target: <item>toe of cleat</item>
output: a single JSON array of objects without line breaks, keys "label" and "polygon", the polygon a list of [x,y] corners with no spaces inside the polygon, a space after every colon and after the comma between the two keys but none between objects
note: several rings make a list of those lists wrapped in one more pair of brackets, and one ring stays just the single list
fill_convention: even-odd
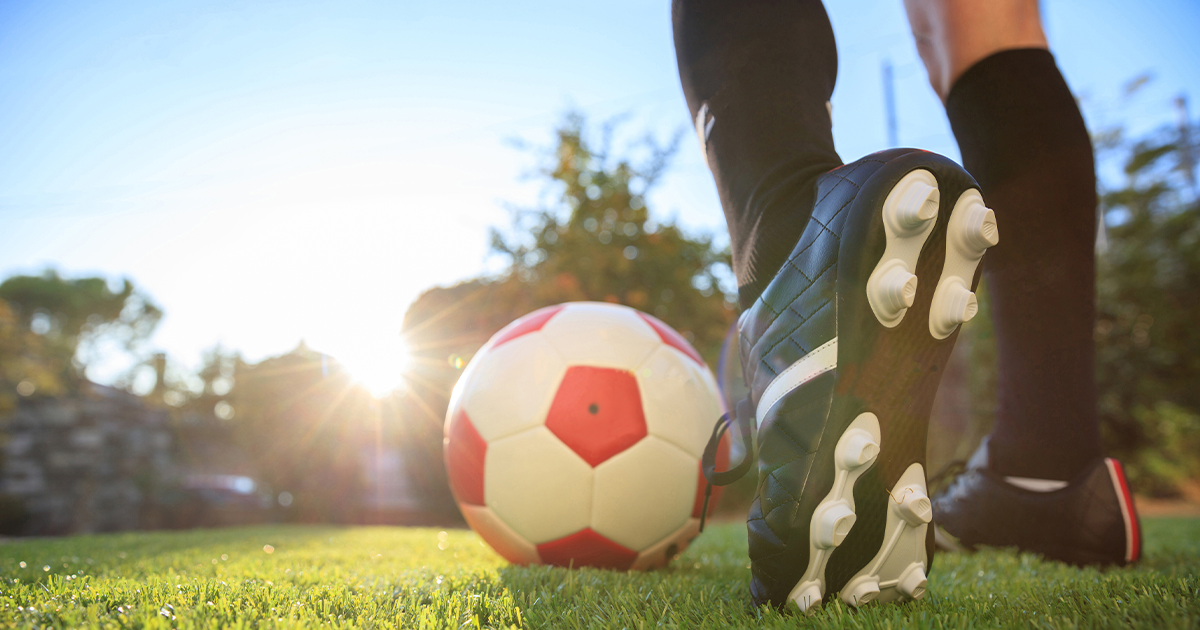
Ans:
[{"label": "toe of cleat", "polygon": [[905,597],[916,599],[920,599],[925,595],[927,584],[927,579],[923,567],[918,563],[913,563],[908,569],[900,578],[896,586],[897,591]]},{"label": "toe of cleat", "polygon": [[819,549],[833,549],[842,543],[856,521],[856,516],[850,505],[844,501],[836,501],[821,507],[814,518],[813,542]]},{"label": "toe of cleat", "polygon": [[898,502],[893,506],[899,516],[910,525],[915,527],[932,522],[932,512],[931,501],[922,489],[910,486],[903,489],[901,497],[895,497]]},{"label": "toe of cleat", "polygon": [[789,601],[798,608],[800,612],[805,612],[821,603],[822,599],[822,592],[820,584],[814,581],[800,583],[789,596]]},{"label": "toe of cleat", "polygon": [[880,595],[880,586],[878,580],[870,576],[863,576],[852,581],[841,591],[841,599],[847,604],[853,606],[862,606],[874,601]]},{"label": "toe of cleat", "polygon": [[879,444],[869,432],[861,430],[851,430],[846,432],[839,444],[838,457],[842,467],[848,470],[853,470],[869,464],[875,460],[879,452]]}]

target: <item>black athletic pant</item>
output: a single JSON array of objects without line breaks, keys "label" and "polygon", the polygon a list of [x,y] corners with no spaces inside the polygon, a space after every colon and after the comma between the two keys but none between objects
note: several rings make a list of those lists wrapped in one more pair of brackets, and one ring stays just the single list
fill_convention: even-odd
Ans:
[{"label": "black athletic pant", "polygon": [[[997,53],[973,66],[954,84],[945,105],[967,169],[980,184],[986,203],[996,211],[1002,241],[985,256],[984,273],[991,295],[999,352],[999,408],[989,444],[992,470],[1007,475],[1068,480],[1101,454],[1095,403],[1093,331],[1094,306],[1095,175],[1091,145],[1082,117],[1048,50],[1015,50]],[[676,51],[683,90],[717,186],[730,234],[734,268],[743,307],[750,307],[783,264],[809,220],[818,176],[842,163],[834,149],[828,104],[836,80],[837,56],[831,24],[820,0],[673,0],[673,17]]]}]

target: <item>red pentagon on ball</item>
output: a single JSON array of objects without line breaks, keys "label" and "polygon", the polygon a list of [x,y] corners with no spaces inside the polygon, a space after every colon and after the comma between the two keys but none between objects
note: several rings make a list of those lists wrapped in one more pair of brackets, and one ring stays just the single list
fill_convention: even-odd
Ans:
[{"label": "red pentagon on ball", "polygon": [[453,418],[445,442],[445,456],[450,486],[455,496],[460,502],[472,505],[484,505],[484,466],[487,444],[474,427],[465,411],[460,409]]},{"label": "red pentagon on ball", "polygon": [[594,467],[638,442],[648,434],[640,394],[635,375],[625,370],[587,366],[574,366],[568,369],[559,386],[546,418],[545,426],[578,455]]},{"label": "red pentagon on ball", "polygon": [[556,305],[554,306],[544,307],[514,321],[496,334],[493,341],[493,348],[524,335],[540,330],[551,318],[563,309],[566,305]]},{"label": "red pentagon on ball", "polygon": [[707,367],[702,357],[688,341],[672,328],[660,320],[648,314],[636,311],[639,316],[655,330],[662,342],[682,352],[700,366]]},{"label": "red pentagon on ball", "polygon": [[618,570],[628,570],[637,558],[638,553],[608,539],[588,527],[578,532],[553,541],[537,545],[538,555],[544,563],[557,566],[570,567],[586,566]]}]

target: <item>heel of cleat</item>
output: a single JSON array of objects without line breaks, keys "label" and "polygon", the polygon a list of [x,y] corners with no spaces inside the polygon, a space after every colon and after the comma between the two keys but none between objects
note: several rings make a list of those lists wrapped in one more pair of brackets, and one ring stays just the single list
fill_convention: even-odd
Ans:
[{"label": "heel of cleat", "polygon": [[885,201],[882,218],[889,229],[901,238],[918,235],[932,219],[937,216],[940,194],[936,180],[930,172],[925,170],[917,170],[906,175],[893,189]]},{"label": "heel of cleat", "polygon": [[881,212],[886,239],[885,251],[869,278],[866,286],[868,302],[877,318],[884,327],[892,328],[899,324],[916,297],[917,279],[913,273],[922,248],[936,224],[940,195],[935,177],[928,170],[918,169],[909,173],[893,188],[884,201]]},{"label": "heel of cleat", "polygon": [[994,212],[985,206],[978,190],[972,189],[962,194],[957,201],[948,222],[946,256],[942,274],[935,291],[930,311],[929,331],[935,339],[944,339],[950,336],[958,326],[974,317],[978,309],[976,297],[970,289],[977,268],[986,250],[999,243],[999,235]]},{"label": "heel of cleat", "polygon": [[889,320],[898,320],[902,318],[907,309],[913,305],[915,299],[917,286],[917,276],[908,270],[902,260],[893,260],[888,262],[886,268],[881,268],[875,282],[868,284],[869,302],[877,305],[880,316]]},{"label": "heel of cleat", "polygon": [[999,243],[999,237],[994,212],[983,204],[981,199],[973,197],[961,211],[965,214],[958,226],[958,233],[952,236],[957,236],[955,241],[962,254],[966,257],[981,258],[987,249]]},{"label": "heel of cleat", "polygon": [[972,319],[978,313],[978,304],[976,296],[967,286],[963,279],[955,276],[951,276],[942,280],[935,291],[930,312],[930,332],[936,339],[945,339],[960,325]]}]

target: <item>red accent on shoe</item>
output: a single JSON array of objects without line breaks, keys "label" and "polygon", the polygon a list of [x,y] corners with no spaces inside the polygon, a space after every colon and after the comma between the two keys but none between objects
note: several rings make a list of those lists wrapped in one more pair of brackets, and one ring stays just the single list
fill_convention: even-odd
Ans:
[{"label": "red accent on shoe", "polygon": [[652,316],[639,311],[638,315],[655,329],[661,340],[668,345],[684,353],[699,365],[703,367],[708,367],[700,355],[687,340],[671,327],[660,320]]},{"label": "red accent on shoe", "polygon": [[451,488],[456,498],[463,503],[474,505],[484,505],[484,466],[487,444],[474,427],[464,410],[460,410],[454,417],[451,423],[445,449],[446,467]]},{"label": "red accent on shoe", "polygon": [[494,348],[523,335],[540,330],[550,319],[565,307],[565,305],[556,305],[537,310],[513,322],[497,333],[492,346]]},{"label": "red accent on shoe", "polygon": [[1141,540],[1138,517],[1136,510],[1121,463],[1117,460],[1112,458],[1106,458],[1106,462],[1113,480],[1126,526],[1127,541],[1125,562],[1136,562],[1140,557],[1140,544]]},{"label": "red accent on shoe", "polygon": [[610,540],[587,527],[578,532],[556,540],[537,545],[538,554],[544,563],[552,565],[577,568],[583,566],[621,570],[628,570],[636,559],[638,553]]}]

